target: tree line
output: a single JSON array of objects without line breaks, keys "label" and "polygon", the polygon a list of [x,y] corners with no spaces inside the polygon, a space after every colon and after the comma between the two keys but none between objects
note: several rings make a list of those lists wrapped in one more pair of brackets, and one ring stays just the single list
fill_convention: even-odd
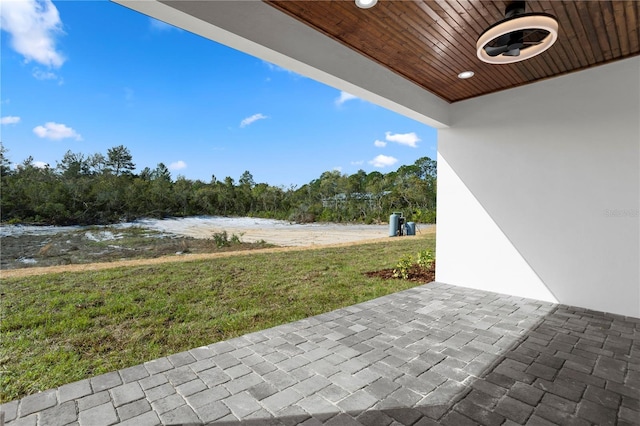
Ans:
[{"label": "tree line", "polygon": [[349,176],[336,170],[323,172],[320,177],[299,187],[272,186],[266,183],[256,183],[251,173],[246,170],[236,181],[229,176],[219,181],[213,174],[209,182],[188,179],[180,175],[174,180],[166,164],[160,163],[153,169],[147,167],[137,174],[131,153],[125,146],[120,145],[107,150],[106,156],[100,153],[88,155],[68,151],[55,167],[36,165],[31,156],[12,168],[5,149],[0,146],[0,159],[1,193],[0,202],[1,220],[5,223],[31,223],[60,225],[79,224],[103,224],[133,220],[144,217],[181,217],[201,215],[249,216],[289,220],[302,223],[318,221],[375,223],[386,222],[391,211],[403,211],[408,220],[425,223],[435,223],[436,185],[436,162],[427,157],[418,158],[413,165],[404,165],[389,173],[359,171]]}]

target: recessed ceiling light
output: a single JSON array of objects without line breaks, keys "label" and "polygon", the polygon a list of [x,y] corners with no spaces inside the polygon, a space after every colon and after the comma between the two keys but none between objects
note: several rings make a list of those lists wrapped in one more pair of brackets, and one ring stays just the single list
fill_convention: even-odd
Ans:
[{"label": "recessed ceiling light", "polygon": [[477,57],[482,61],[493,64],[506,64],[526,60],[543,52],[552,46],[557,39],[558,21],[554,16],[544,13],[524,13],[526,3],[522,1],[516,1],[507,6],[505,14],[506,18],[496,23],[484,31],[477,40]]},{"label": "recessed ceiling light", "polygon": [[365,9],[367,9],[372,7],[376,4],[378,0],[355,0],[356,5],[360,8]]},{"label": "recessed ceiling light", "polygon": [[475,73],[472,71],[465,71],[458,74],[458,78],[463,79],[467,79],[473,77]]}]

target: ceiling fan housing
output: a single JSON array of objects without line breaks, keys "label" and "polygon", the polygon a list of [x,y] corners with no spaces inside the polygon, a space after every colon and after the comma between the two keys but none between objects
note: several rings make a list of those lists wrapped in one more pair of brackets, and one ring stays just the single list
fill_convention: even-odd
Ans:
[{"label": "ceiling fan housing", "polygon": [[525,13],[525,1],[517,1],[509,4],[505,12],[505,18],[486,29],[479,37],[476,45],[478,58],[485,62],[493,64],[508,64],[528,59],[541,53],[550,48],[557,39],[558,24],[557,20],[552,14],[533,12]]}]

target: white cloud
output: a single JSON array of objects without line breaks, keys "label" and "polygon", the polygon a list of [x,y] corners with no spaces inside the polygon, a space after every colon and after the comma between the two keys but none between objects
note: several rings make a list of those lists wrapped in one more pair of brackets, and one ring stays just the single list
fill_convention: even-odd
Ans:
[{"label": "white cloud", "polygon": [[54,73],[50,71],[45,71],[37,67],[33,69],[32,76],[37,79],[40,80],[54,80],[58,78],[58,76]]},{"label": "white cloud", "polygon": [[38,80],[44,81],[47,80],[53,80],[57,81],[59,86],[64,85],[64,78],[60,77],[55,73],[47,70],[47,71],[41,69],[37,67],[35,67],[32,72],[32,76]]},{"label": "white cloud", "polygon": [[241,121],[240,126],[241,128],[249,125],[259,120],[269,118],[261,113],[258,113],[246,118]]},{"label": "white cloud", "polygon": [[178,28],[174,26],[159,20],[153,18],[149,18],[150,24],[150,28],[154,31],[161,32],[168,31],[176,29],[177,30]]},{"label": "white cloud", "polygon": [[6,116],[1,118],[0,119],[0,124],[4,125],[15,124],[19,123],[21,119],[20,117],[14,116]]},{"label": "white cloud", "polygon": [[293,71],[279,66],[269,62],[265,61],[262,62],[268,67],[270,71],[277,72],[283,72],[291,75],[296,78],[301,77],[301,78],[305,78],[304,76]]},{"label": "white cloud", "polygon": [[42,169],[47,169],[45,168],[49,167],[49,164],[42,161],[33,161],[33,163],[32,163],[34,167]]},{"label": "white cloud", "polygon": [[53,122],[48,122],[43,125],[41,125],[34,128],[33,131],[38,137],[54,140],[60,140],[68,138],[73,138],[79,141],[82,141],[82,136],[75,131],[74,129],[67,126],[66,125]]},{"label": "white cloud", "polygon": [[417,142],[422,141],[415,132],[413,132],[402,134],[393,134],[390,132],[386,132],[385,135],[386,140],[390,142],[395,142],[399,144],[409,146],[417,149]]},{"label": "white cloud", "polygon": [[264,62],[271,71],[284,72],[290,72],[290,71],[286,69],[269,62],[265,61]]},{"label": "white cloud", "polygon": [[62,33],[62,25],[57,8],[50,0],[23,0],[19,1],[2,1],[2,12],[0,16],[0,28],[11,35],[11,47],[25,58],[27,62],[34,61],[46,66],[57,68],[63,65],[65,58],[56,48],[55,35]]},{"label": "white cloud", "polygon": [[180,160],[179,161],[171,163],[168,168],[170,169],[168,170],[174,171],[181,170],[187,168],[187,164],[184,161]]},{"label": "white cloud", "polygon": [[353,161],[349,164],[354,165],[360,165],[364,164],[364,161],[362,160],[358,160],[360,161]]},{"label": "white cloud", "polygon": [[351,101],[349,100],[360,99],[354,95],[351,94],[344,91],[340,91],[340,95],[335,101],[336,105],[340,106],[346,102]]},{"label": "white cloud", "polygon": [[371,164],[375,167],[380,168],[391,166],[399,160],[395,158],[394,157],[382,155],[377,155],[373,160],[369,161],[369,164]]},{"label": "white cloud", "polygon": [[374,146],[379,147],[379,148],[386,147],[387,143],[388,142],[377,140],[375,141],[374,142]]}]

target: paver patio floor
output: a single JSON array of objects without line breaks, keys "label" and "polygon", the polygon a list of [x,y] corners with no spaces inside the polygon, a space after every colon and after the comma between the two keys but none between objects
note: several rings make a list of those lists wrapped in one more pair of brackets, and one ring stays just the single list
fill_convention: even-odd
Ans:
[{"label": "paver patio floor", "polygon": [[518,424],[541,425],[611,425],[640,424],[640,319],[435,283],[429,284],[321,315],[184,352],[53,389],[1,405],[6,425],[107,425],[119,423],[138,426],[167,424],[266,425],[509,425]]}]

